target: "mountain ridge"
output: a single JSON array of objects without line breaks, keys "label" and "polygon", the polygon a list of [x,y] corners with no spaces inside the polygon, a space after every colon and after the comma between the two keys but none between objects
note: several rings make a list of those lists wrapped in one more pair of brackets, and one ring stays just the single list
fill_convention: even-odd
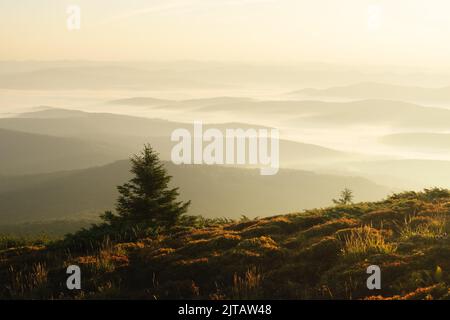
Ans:
[{"label": "mountain ridge", "polygon": [[[191,214],[202,214],[208,217],[238,217],[243,214],[252,216],[269,214],[274,211],[288,212],[327,204],[341,190],[348,187],[365,191],[356,195],[358,199],[376,199],[389,193],[389,189],[372,183],[364,178],[320,174],[305,171],[281,169],[277,175],[268,177],[259,175],[259,169],[241,169],[217,166],[195,165],[186,165],[176,166],[169,162],[164,162],[173,179],[173,185],[180,187],[181,199],[192,200]],[[120,185],[129,179],[129,160],[122,160],[103,166],[79,170],[40,175],[12,177],[3,177],[0,183],[0,223],[20,222],[66,218],[81,212],[101,213],[102,211],[114,209],[114,202],[117,196],[116,186]],[[26,203],[19,200],[26,198]],[[229,199],[236,199],[231,203]]]}]

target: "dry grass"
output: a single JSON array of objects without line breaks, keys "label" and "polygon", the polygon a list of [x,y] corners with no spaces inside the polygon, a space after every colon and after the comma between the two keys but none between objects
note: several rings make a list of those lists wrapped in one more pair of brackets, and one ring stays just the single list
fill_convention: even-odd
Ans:
[{"label": "dry grass", "polygon": [[243,277],[239,276],[235,273],[233,278],[232,295],[232,299],[257,299],[261,293],[261,285],[263,278],[262,274],[258,271],[256,267],[251,267],[253,268],[248,269]]},{"label": "dry grass", "polygon": [[16,271],[12,266],[9,269],[10,276],[10,280],[8,288],[11,296],[14,297],[26,297],[28,293],[30,293],[38,289],[44,288],[47,283],[48,277],[48,271],[44,263],[36,263],[32,265],[30,272],[20,270]]},{"label": "dry grass", "polygon": [[429,239],[436,239],[444,237],[446,234],[445,230],[447,222],[447,217],[444,215],[436,215],[433,217],[411,217],[405,218],[404,224],[400,228],[400,235],[401,239],[406,240],[419,237]]},{"label": "dry grass", "polygon": [[342,249],[342,253],[346,256],[358,256],[366,255],[372,253],[379,253],[390,254],[395,252],[397,248],[395,244],[386,242],[381,232],[369,226],[364,226],[353,229],[349,235],[344,237],[344,245]]}]

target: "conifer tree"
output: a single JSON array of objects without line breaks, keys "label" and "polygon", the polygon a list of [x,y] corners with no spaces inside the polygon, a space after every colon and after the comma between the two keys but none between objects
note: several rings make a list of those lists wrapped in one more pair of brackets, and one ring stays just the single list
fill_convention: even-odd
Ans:
[{"label": "conifer tree", "polygon": [[352,191],[350,189],[346,188],[341,192],[339,199],[334,199],[332,200],[334,204],[339,205],[348,205],[352,203],[353,201],[354,196]]},{"label": "conifer tree", "polygon": [[168,175],[156,152],[152,149],[150,145],[145,145],[143,150],[140,154],[134,155],[131,159],[132,168],[130,169],[133,176],[128,182],[118,187],[119,195],[116,206],[116,215],[108,211],[101,217],[112,225],[119,225],[130,228],[137,227],[169,227],[175,225],[180,217],[187,211],[190,201],[186,202],[176,201],[179,195],[178,188],[170,188],[169,183],[172,177]]}]

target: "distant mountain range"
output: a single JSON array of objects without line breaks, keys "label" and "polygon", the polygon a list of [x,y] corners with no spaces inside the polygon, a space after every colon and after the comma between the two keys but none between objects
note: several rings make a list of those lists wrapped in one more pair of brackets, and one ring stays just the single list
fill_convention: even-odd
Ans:
[{"label": "distant mountain range", "polygon": [[158,89],[167,88],[193,88],[210,86],[214,86],[209,83],[172,74],[170,75],[160,70],[147,70],[143,68],[121,65],[115,65],[93,66],[79,65],[77,66],[67,66],[51,67],[29,71],[6,73],[8,74],[0,74],[0,88],[13,89],[40,90],[69,90],[88,89],[92,90],[113,89],[117,89],[138,90],[146,88]]},{"label": "distant mountain range", "polygon": [[58,137],[38,134],[32,134],[23,132],[0,129],[0,174],[6,175],[51,172],[70,169],[79,169],[101,164],[106,164],[110,162],[125,157],[123,150],[118,150],[101,143],[90,142],[75,138]]},{"label": "distant mountain range", "polygon": [[431,102],[450,102],[450,86],[435,88],[429,88],[414,86],[404,86],[380,83],[372,82],[365,82],[352,85],[331,87],[324,89],[320,89],[308,88],[290,92],[290,96],[300,97],[331,98],[364,99],[380,99],[404,101]]},{"label": "distant mountain range", "polygon": [[[0,157],[0,161],[5,160],[4,168],[0,167],[0,174],[8,174],[35,173],[84,168],[94,165],[101,165],[114,161],[126,158],[142,148],[145,143],[150,143],[160,154],[162,160],[170,160],[170,155],[172,148],[176,143],[169,140],[174,129],[185,128],[192,132],[192,124],[104,113],[90,113],[78,111],[51,108],[23,114],[14,118],[0,118],[0,150],[4,151]],[[338,151],[315,145],[285,140],[280,140],[280,164],[285,167],[308,169],[327,163],[360,159],[358,155]],[[262,126],[243,123],[223,123],[219,124],[205,124],[203,129],[215,128],[224,132],[229,128],[256,129],[268,128]]]},{"label": "distant mountain range", "polygon": [[116,105],[143,106],[171,110],[187,110],[198,111],[205,110],[212,111],[225,110],[229,111],[229,108],[243,107],[250,103],[259,102],[255,99],[236,97],[220,97],[197,99],[178,100],[158,99],[150,97],[132,97],[128,98],[108,101],[107,104]]},{"label": "distant mountain range", "polygon": [[348,174],[365,177],[377,183],[395,187],[400,190],[411,189],[419,190],[425,188],[431,188],[435,187],[450,188],[450,161],[446,161],[422,159],[399,159],[397,160],[388,160],[366,161],[343,163],[340,164],[341,172],[347,172]]},{"label": "distant mountain range", "polygon": [[[163,160],[168,160],[172,144],[169,137],[173,130],[182,127],[190,128],[189,124],[168,121],[102,113],[89,113],[73,110],[46,108],[38,111],[22,114],[15,118],[0,118],[0,224],[65,219],[77,220],[91,219],[104,210],[114,209],[114,203],[117,195],[116,186],[122,184],[130,177],[128,161],[117,161],[139,151],[144,143],[150,143],[160,153]],[[174,177],[174,186],[180,186],[183,199],[191,199],[193,203],[190,213],[212,217],[271,214],[275,211],[286,212],[328,204],[345,186],[362,191],[355,196],[362,200],[373,200],[385,196],[390,190],[361,178],[283,169],[274,177],[262,177],[257,169],[250,169],[200,165],[190,166],[176,166],[166,161],[166,166]],[[357,160],[358,156],[313,145],[280,140],[281,164],[293,168],[312,167],[327,163]],[[229,128],[265,128],[242,123],[206,124],[205,129],[212,127],[222,130]]]},{"label": "distant mountain range", "polygon": [[[90,113],[73,110],[48,108],[11,118],[0,118],[0,224],[18,222],[73,218],[78,219],[95,216],[101,211],[112,209],[117,195],[115,187],[129,179],[129,161],[120,161],[139,151],[144,143],[149,143],[160,153],[163,160],[170,160],[169,154],[173,144],[169,137],[174,129],[192,127],[185,123],[104,113]],[[191,199],[193,203],[190,213],[214,217],[238,217],[242,214],[251,216],[287,212],[327,205],[345,187],[354,189],[358,200],[375,200],[383,197],[397,187],[419,188],[426,186],[437,186],[448,187],[450,162],[425,160],[378,160],[309,144],[283,140],[280,142],[281,166],[304,171],[283,169],[273,177],[261,177],[258,170],[252,169],[197,165],[193,166],[176,166],[167,161],[166,166],[174,177],[174,185],[180,187],[183,199]],[[307,124],[310,119],[320,120],[324,123],[335,115],[335,122],[343,125],[364,120],[370,123],[383,123],[385,118],[393,124],[410,124],[435,125],[442,128],[448,124],[450,111],[436,108],[426,108],[411,104],[386,101],[368,100],[348,103],[302,102],[281,102],[281,110],[290,109],[292,113],[304,116],[296,118],[297,123]],[[239,100],[225,98],[203,100],[205,107],[221,108],[228,103],[227,108],[239,109]],[[204,125],[222,130],[228,128],[266,128],[238,122]],[[266,111],[275,112],[276,103],[248,99],[244,101]],[[447,136],[441,136],[444,144]]]},{"label": "distant mountain range", "polygon": [[[310,172],[293,170],[281,170],[276,176],[261,176],[258,169],[241,169],[200,165],[185,165],[177,166],[167,161],[165,166],[173,177],[173,185],[179,187],[182,199],[193,201],[189,214],[201,214],[207,217],[220,217],[261,216],[268,215],[274,212],[285,213],[307,208],[330,205],[332,198],[338,197],[339,191],[347,187],[355,191],[356,200],[373,200],[385,197],[390,190],[362,178],[320,174]],[[112,210],[117,196],[116,186],[125,182],[131,177],[129,161],[125,160],[103,166],[73,171],[67,171],[48,174],[20,176],[1,176],[0,181],[0,224],[10,224],[14,222],[36,221],[69,218],[73,219],[91,217],[105,210]]]},{"label": "distant mountain range", "polygon": [[[372,69],[366,67],[364,70],[321,63],[309,63],[301,65],[260,64],[250,63],[181,61],[175,62],[159,62],[70,61],[0,61],[0,88],[18,89],[25,90],[76,90],[83,89],[94,90],[113,89],[136,90],[150,90],[224,88],[231,89],[259,85],[291,88],[295,85],[302,86],[332,86],[343,83],[375,81],[379,82],[392,81],[400,83],[407,81],[413,81],[417,83],[423,83],[425,78],[433,82],[443,83],[449,78],[447,74],[435,73],[398,74],[393,72],[388,75],[380,73],[380,68]],[[390,72],[392,68],[384,70]]]},{"label": "distant mountain range", "polygon": [[409,133],[403,133],[387,135],[380,139],[383,143],[397,147],[408,148],[406,149],[418,151],[416,150],[435,151],[444,152],[450,155],[450,134],[446,133],[415,132]]},{"label": "distant mountain range", "polygon": [[379,100],[362,100],[351,102],[329,102],[311,101],[298,103],[297,108],[295,110],[298,116],[287,120],[286,124],[293,126],[321,127],[326,126],[332,127],[355,126],[377,126],[386,127],[398,130],[416,130],[420,129],[447,130],[450,122],[450,110],[441,108],[425,107],[419,105],[397,101]]},{"label": "distant mountain range", "polygon": [[450,122],[450,109],[423,106],[418,104],[393,100],[375,99],[366,99],[354,101],[340,102],[309,100],[260,100],[243,98],[223,97],[206,99],[173,101],[155,102],[153,98],[141,97],[111,101],[114,104],[146,106],[151,108],[181,111],[197,112],[201,115],[225,112],[234,115],[244,115],[248,118],[257,117],[279,119],[283,125],[301,128],[312,128],[356,126],[380,126],[406,130],[419,130],[423,129],[434,130],[447,130]]}]

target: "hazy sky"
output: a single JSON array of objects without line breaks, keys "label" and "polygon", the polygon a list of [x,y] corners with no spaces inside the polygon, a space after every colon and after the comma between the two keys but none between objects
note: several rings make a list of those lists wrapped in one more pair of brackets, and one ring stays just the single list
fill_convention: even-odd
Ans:
[{"label": "hazy sky", "polygon": [[[51,60],[60,59],[116,60],[190,59],[201,60],[232,60],[281,62],[292,61],[319,61],[343,63],[402,64],[431,66],[450,65],[450,2],[446,0],[313,0],[86,0],[1,0],[0,5],[0,60],[15,59]],[[69,4],[77,4],[81,9],[81,30],[69,31],[66,25],[67,16],[66,9]]]}]

